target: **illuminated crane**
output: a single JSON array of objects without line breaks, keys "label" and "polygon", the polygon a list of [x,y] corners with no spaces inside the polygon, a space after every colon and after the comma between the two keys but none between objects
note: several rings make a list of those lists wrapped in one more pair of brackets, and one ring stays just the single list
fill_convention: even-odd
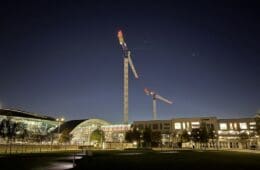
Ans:
[{"label": "illuminated crane", "polygon": [[167,99],[166,99],[163,97],[157,94],[153,91],[150,90],[146,88],[145,87],[144,91],[146,94],[152,96],[153,102],[153,120],[157,120],[157,116],[156,105],[156,100],[158,99],[168,104],[172,104],[173,102]]},{"label": "illuminated crane", "polygon": [[121,30],[119,30],[117,35],[119,40],[119,42],[122,47],[124,55],[124,98],[123,96],[124,100],[123,106],[124,108],[123,114],[124,116],[124,123],[127,124],[128,124],[128,80],[129,78],[128,73],[129,67],[128,69],[129,64],[130,66],[135,78],[138,79],[138,75],[136,71],[131,58],[131,54],[130,50],[128,50],[127,46],[124,40],[123,34]]}]

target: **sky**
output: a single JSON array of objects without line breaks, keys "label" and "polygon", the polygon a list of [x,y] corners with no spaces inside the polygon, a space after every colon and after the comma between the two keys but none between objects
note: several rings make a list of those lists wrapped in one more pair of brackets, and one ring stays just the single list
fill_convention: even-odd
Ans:
[{"label": "sky", "polygon": [[117,38],[117,30],[122,30],[136,69],[140,76],[139,80],[134,79],[133,73],[129,72],[129,120],[152,120],[152,98],[144,93],[144,87],[152,89],[160,95],[174,102],[171,106],[161,101],[157,102],[158,119],[167,119],[185,117],[214,116],[221,118],[252,117],[260,107],[260,32],[260,11],[256,1],[237,1],[233,3],[228,1],[215,3],[204,1],[162,1],[155,2],[149,1],[107,1],[103,0],[89,1],[46,0],[32,1],[10,1],[1,2],[0,9],[0,73],[1,77],[0,86],[0,106],[4,108],[12,108],[39,113],[55,117],[63,117],[67,120],[75,119],[100,118],[112,122],[119,123],[123,121],[123,54]]}]

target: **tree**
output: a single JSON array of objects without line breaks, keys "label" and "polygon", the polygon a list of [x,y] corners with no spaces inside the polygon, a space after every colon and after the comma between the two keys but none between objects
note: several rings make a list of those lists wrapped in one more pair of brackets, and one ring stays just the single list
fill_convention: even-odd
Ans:
[{"label": "tree", "polygon": [[185,142],[183,143],[188,142],[190,141],[190,136],[187,131],[188,130],[183,130],[183,132],[181,134],[181,142]]},{"label": "tree", "polygon": [[18,135],[23,133],[25,128],[23,124],[19,122],[15,122],[13,121],[9,118],[5,119],[3,119],[0,124],[0,133],[1,137],[6,138],[7,138],[8,142],[15,140],[15,137]]},{"label": "tree", "polygon": [[[8,119],[3,119],[0,124],[0,133],[1,137],[5,139],[6,137],[7,139],[7,143],[9,143],[9,152],[11,155],[12,149],[12,143],[16,138],[19,133],[22,133],[23,129],[23,124],[19,122],[15,122],[10,119],[12,118],[6,118]],[[6,151],[7,153],[7,150]]]},{"label": "tree", "polygon": [[98,129],[94,130],[91,134],[90,139],[90,141],[93,141],[97,143],[98,144],[102,143],[104,141],[105,135],[104,137],[104,132],[102,130]]},{"label": "tree", "polygon": [[258,137],[260,134],[260,115],[259,115],[255,118],[256,122],[256,130]]},{"label": "tree", "polygon": [[151,129],[146,127],[143,132],[143,138],[144,144],[146,147],[150,147],[151,146],[152,138],[152,133]]},{"label": "tree", "polygon": [[245,133],[247,132],[243,132],[239,134],[239,139],[242,145],[242,148],[246,148],[247,149],[248,148],[247,143],[249,138],[249,134]]},{"label": "tree", "polygon": [[154,131],[156,132],[152,132],[151,136],[151,140],[152,146],[159,146],[160,142],[161,144],[162,135],[160,131]]},{"label": "tree", "polygon": [[200,138],[200,143],[204,143],[202,144],[208,143],[209,137],[208,129],[208,125],[204,122],[202,122],[199,131],[200,129],[199,133],[200,132],[199,134]]},{"label": "tree", "polygon": [[[61,143],[70,143],[71,139],[72,139],[72,135],[71,135],[69,130],[68,129],[64,129],[66,130],[63,130],[60,136],[59,141]],[[97,139],[97,135],[93,135],[93,138]],[[96,131],[95,133],[97,133]]]},{"label": "tree", "polygon": [[141,133],[135,126],[133,129],[126,132],[125,136],[125,140],[128,142],[132,142],[136,141],[138,145],[138,147],[140,146],[141,134]]},{"label": "tree", "polygon": [[191,134],[191,140],[196,144],[200,142],[200,129],[198,128],[194,129],[192,129]]}]

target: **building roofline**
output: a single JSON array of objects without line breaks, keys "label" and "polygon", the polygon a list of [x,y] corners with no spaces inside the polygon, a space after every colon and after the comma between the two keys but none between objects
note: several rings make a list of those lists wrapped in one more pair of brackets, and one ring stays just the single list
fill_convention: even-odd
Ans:
[{"label": "building roofline", "polygon": [[[36,113],[25,111],[18,109],[3,108],[1,109],[0,110],[13,112],[18,113],[25,114],[23,115],[28,115],[28,118],[43,119],[52,121],[56,121],[56,119],[52,117],[43,115],[43,114]],[[14,117],[25,117],[23,116],[15,115]]]}]

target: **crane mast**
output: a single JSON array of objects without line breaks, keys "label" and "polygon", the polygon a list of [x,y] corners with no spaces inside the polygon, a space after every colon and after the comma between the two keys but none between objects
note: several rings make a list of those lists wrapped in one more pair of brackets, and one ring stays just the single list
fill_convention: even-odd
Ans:
[{"label": "crane mast", "polygon": [[123,77],[124,75],[124,82],[123,99],[123,112],[124,120],[123,120],[125,124],[128,124],[128,120],[129,106],[129,87],[128,89],[129,83],[129,64],[135,78],[137,79],[139,78],[134,66],[134,65],[131,58],[131,53],[126,44],[124,40],[123,34],[121,30],[118,31],[118,36],[119,42],[122,47],[124,55],[124,72]]}]

